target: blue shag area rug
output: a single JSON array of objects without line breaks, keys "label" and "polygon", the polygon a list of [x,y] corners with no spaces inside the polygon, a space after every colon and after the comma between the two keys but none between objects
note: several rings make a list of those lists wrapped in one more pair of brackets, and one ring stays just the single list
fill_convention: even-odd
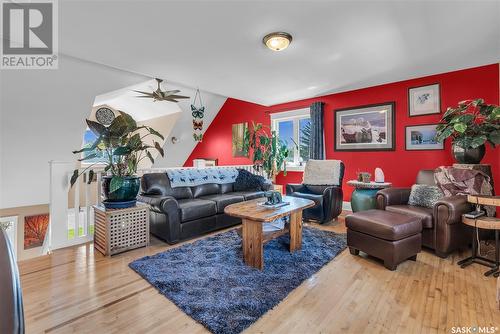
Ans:
[{"label": "blue shag area rug", "polygon": [[338,234],[313,228],[304,227],[302,249],[293,253],[289,253],[289,238],[286,234],[264,245],[264,269],[261,271],[245,265],[242,258],[241,238],[234,230],[191,243],[151,256],[144,257],[128,264],[133,269],[181,309],[212,332],[217,334],[238,333],[248,327],[269,310],[275,306],[304,281],[329,262],[346,247],[346,238],[344,234]]}]

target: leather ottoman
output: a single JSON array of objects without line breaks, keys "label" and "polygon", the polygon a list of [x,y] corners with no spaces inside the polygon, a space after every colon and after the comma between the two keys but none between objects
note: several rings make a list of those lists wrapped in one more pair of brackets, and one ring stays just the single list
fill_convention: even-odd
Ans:
[{"label": "leather ottoman", "polygon": [[346,217],[347,237],[347,244],[352,255],[358,255],[360,251],[383,260],[386,268],[390,270],[395,270],[400,263],[408,259],[415,261],[417,255],[421,250],[421,238],[422,224],[420,218],[406,215],[394,212],[373,209],[354,213]]}]

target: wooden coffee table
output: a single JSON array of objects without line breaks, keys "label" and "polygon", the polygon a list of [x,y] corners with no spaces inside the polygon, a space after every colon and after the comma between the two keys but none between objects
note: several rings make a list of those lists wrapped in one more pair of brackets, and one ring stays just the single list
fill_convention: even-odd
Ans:
[{"label": "wooden coffee table", "polygon": [[[244,262],[248,265],[262,270],[264,265],[263,256],[263,244],[268,241],[287,233],[290,233],[290,252],[300,249],[302,245],[302,211],[315,205],[313,201],[306,199],[284,196],[282,200],[291,204],[277,208],[268,208],[258,205],[266,201],[265,197],[253,200],[231,204],[224,209],[225,213],[231,216],[237,217],[242,219],[242,237]],[[290,216],[290,224],[283,230],[275,232],[263,233],[262,223],[269,222],[286,216]]]}]

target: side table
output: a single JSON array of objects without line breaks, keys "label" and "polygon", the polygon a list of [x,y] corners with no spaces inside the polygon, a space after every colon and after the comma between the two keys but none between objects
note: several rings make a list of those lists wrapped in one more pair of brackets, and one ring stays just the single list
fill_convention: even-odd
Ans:
[{"label": "side table", "polygon": [[[490,269],[483,274],[486,276],[492,275],[496,277],[500,277],[500,242],[499,238],[500,224],[500,218],[482,216],[475,219],[462,216],[462,222],[467,225],[473,227],[472,242],[472,252],[470,257],[457,262],[457,264],[464,268],[473,263],[481,264],[490,268]],[[495,260],[493,261],[478,254],[478,230],[480,229],[495,230]],[[476,196],[468,195],[468,202],[476,204],[500,206],[500,196]]]},{"label": "side table", "polygon": [[134,207],[123,209],[106,209],[101,205],[94,206],[95,227],[94,230],[94,247],[104,255],[109,256],[137,248],[148,246],[150,241],[149,226],[149,207],[141,202]]},{"label": "side table", "polygon": [[346,183],[355,188],[351,196],[351,207],[353,212],[368,210],[376,208],[376,193],[381,189],[392,187],[392,183],[388,182],[379,183],[377,182],[363,182],[355,180],[351,180]]}]

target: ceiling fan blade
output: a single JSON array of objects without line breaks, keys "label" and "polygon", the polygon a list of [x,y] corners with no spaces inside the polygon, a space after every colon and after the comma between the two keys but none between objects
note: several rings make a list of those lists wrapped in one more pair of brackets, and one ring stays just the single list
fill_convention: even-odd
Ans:
[{"label": "ceiling fan blade", "polygon": [[186,99],[190,98],[188,96],[176,95],[170,95],[167,97],[175,99]]}]

